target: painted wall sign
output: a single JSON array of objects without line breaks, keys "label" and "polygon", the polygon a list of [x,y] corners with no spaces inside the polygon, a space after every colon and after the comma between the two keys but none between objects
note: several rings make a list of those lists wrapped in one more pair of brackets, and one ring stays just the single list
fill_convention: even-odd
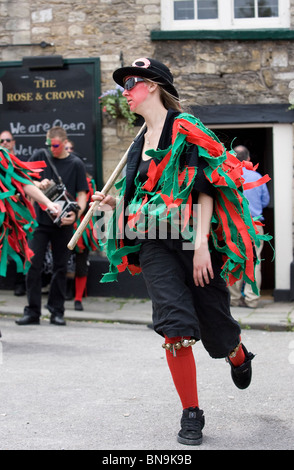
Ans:
[{"label": "painted wall sign", "polygon": [[0,131],[9,130],[16,140],[15,155],[27,158],[31,156],[35,149],[44,147],[46,134],[49,129],[54,126],[62,126],[67,132],[68,138],[74,142],[75,152],[85,161],[87,169],[96,180],[98,187],[102,187],[101,123],[100,110],[98,99],[100,92],[100,59],[64,59],[62,68],[46,68],[46,60],[42,61],[45,65],[41,68],[31,68],[23,66],[22,62],[9,62],[0,64],[0,81],[2,85],[2,104],[0,104]]}]

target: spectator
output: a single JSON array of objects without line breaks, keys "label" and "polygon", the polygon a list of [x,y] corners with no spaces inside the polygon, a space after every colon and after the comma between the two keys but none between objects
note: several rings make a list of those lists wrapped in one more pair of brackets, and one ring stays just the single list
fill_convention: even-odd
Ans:
[{"label": "spectator", "polygon": [[[3,147],[7,149],[9,153],[15,154],[15,141],[14,137],[10,131],[6,130],[5,130],[0,133],[0,143]],[[26,157],[21,155],[17,155],[17,158],[21,160],[22,161],[26,161],[29,159]]]},{"label": "spectator", "polygon": [[[257,308],[260,296],[254,293],[251,286],[241,279],[229,288],[231,296],[231,306],[243,306],[253,308]],[[249,207],[251,215],[254,219],[256,217],[262,222],[264,221],[263,210],[269,204],[270,198],[266,184],[263,185],[252,188],[253,189],[244,190],[244,194],[249,202]],[[262,177],[258,172],[243,167],[243,177],[246,183],[257,181]],[[244,145],[238,145],[234,150],[238,159],[241,161],[250,161],[250,152]],[[255,276],[258,289],[260,290],[262,277],[261,276],[261,262],[255,266]],[[261,254],[263,247],[263,242],[261,239],[259,247],[256,247],[256,255],[259,260],[261,260]],[[260,234],[264,233],[263,225],[256,225]]]},{"label": "spectator", "polygon": [[0,143],[4,148],[8,150],[8,152],[14,154],[14,150],[15,142],[14,138],[10,131],[5,130],[0,133]]},{"label": "spectator", "polygon": [[67,140],[65,146],[65,150],[69,153],[73,152],[74,150],[74,144],[71,140]]}]

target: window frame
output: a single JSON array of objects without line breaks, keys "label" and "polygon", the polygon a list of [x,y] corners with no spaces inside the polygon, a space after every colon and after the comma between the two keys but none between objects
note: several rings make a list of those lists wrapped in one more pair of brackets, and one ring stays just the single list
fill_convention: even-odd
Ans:
[{"label": "window frame", "polygon": [[240,30],[245,29],[249,30],[260,29],[289,28],[290,26],[290,0],[279,0],[279,17],[261,18],[234,18],[234,0],[218,0],[218,9],[219,15],[218,19],[198,20],[173,20],[173,14],[174,0],[161,0],[161,31],[204,30]]}]

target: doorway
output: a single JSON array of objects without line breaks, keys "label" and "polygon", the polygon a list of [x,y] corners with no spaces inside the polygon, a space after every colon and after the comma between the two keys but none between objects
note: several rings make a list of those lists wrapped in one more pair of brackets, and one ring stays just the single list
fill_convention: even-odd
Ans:
[{"label": "doorway", "polygon": [[[264,209],[263,214],[265,219],[264,224],[265,224],[264,231],[274,236],[274,190],[273,151],[273,129],[270,125],[266,127],[260,127],[256,126],[250,127],[235,127],[219,126],[215,127],[209,126],[228,150],[238,145],[243,145],[247,147],[250,153],[251,160],[254,165],[259,164],[257,171],[262,175],[267,174],[271,177],[271,181],[267,185],[270,195],[270,202],[267,208]],[[273,260],[273,250],[269,244],[265,242],[262,254],[262,279],[261,290],[271,293],[275,287],[275,263]],[[271,243],[274,248],[274,238]]]}]

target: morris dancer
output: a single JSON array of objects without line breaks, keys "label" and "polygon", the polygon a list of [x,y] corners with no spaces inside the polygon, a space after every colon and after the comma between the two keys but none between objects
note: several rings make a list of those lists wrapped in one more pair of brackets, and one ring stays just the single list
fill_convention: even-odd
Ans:
[{"label": "morris dancer", "polygon": [[[82,299],[86,292],[87,281],[89,269],[89,252],[100,251],[102,245],[99,239],[96,238],[95,234],[96,232],[95,225],[98,221],[98,217],[93,215],[82,235],[79,239],[75,248],[75,259],[76,263],[75,276],[75,287],[74,304],[75,310],[81,311],[83,308]],[[85,210],[80,219],[74,225],[74,230],[77,230],[84,217],[85,214],[89,207],[92,196],[96,190],[96,184],[93,178],[87,174],[87,180],[89,188],[89,191],[87,195],[87,205]]]},{"label": "morris dancer", "polygon": [[[254,356],[241,342],[239,323],[231,316],[229,292],[226,284],[232,283],[243,274],[255,289],[254,268],[255,262],[253,244],[260,244],[260,239],[243,195],[242,178],[242,165],[199,120],[189,114],[183,114],[170,70],[158,60],[142,58],[135,61],[131,66],[118,69],[113,74],[114,81],[123,87],[130,109],[144,118],[146,126],[129,151],[126,175],[116,186],[121,189],[118,205],[114,197],[96,192],[92,199],[96,201],[103,201],[104,209],[111,208],[115,210],[108,230],[117,237],[109,237],[106,245],[107,253],[110,263],[110,272],[105,275],[102,282],[115,280],[118,273],[127,269],[133,274],[142,271],[153,305],[153,325],[156,332],[165,338],[164,347],[169,368],[183,407],[181,426],[177,439],[181,444],[196,445],[201,444],[205,413],[199,408],[195,362],[191,345],[200,340],[212,358],[227,358],[235,385],[242,390],[249,386],[252,374],[251,363]],[[201,207],[199,218],[195,221],[195,204]],[[167,228],[166,237],[159,236],[164,223]],[[179,230],[178,237],[173,236],[176,226]],[[192,249],[187,249],[188,242],[193,243]],[[125,228],[125,237],[120,236]],[[196,234],[192,232],[196,223]]]},{"label": "morris dancer", "polygon": [[31,177],[38,177],[38,174],[46,164],[40,161],[31,163],[23,162],[12,154],[8,153],[5,148],[0,147],[0,225],[1,229],[0,238],[0,252],[1,256],[0,267],[0,276],[6,276],[7,270],[7,260],[8,256],[15,260],[18,272],[26,273],[29,268],[33,252],[29,247],[27,240],[31,238],[34,230],[37,225],[35,210],[28,197],[39,203],[43,209],[47,209],[53,214],[57,216],[60,211],[59,206],[50,201],[34,183]]},{"label": "morris dancer", "polygon": [[33,176],[38,177],[38,173],[46,164],[43,162],[26,163],[20,160],[4,148],[0,146],[0,225],[1,229],[0,234],[0,275],[5,277],[7,273],[8,256],[16,262],[17,272],[25,274],[30,266],[31,260],[34,254],[28,244],[28,239],[32,238],[33,232],[37,225],[35,211],[28,197],[39,203],[43,209],[47,208],[52,214],[58,216],[60,209],[58,205],[51,202],[35,184],[31,178]]}]

